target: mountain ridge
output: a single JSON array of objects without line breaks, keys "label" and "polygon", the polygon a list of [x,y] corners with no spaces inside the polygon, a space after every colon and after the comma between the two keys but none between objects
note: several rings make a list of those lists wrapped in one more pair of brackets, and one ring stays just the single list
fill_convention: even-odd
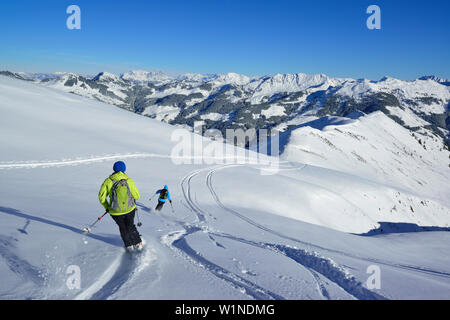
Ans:
[{"label": "mountain ridge", "polygon": [[0,74],[19,79],[38,82],[45,85],[112,104],[136,113],[175,125],[185,125],[193,127],[195,122],[201,122],[205,129],[218,129],[223,133],[228,129],[266,129],[280,131],[289,130],[304,122],[308,117],[337,116],[346,116],[355,112],[371,113],[375,111],[381,111],[409,130],[418,131],[424,129],[427,133],[439,136],[448,147],[450,140],[450,91],[448,80],[433,76],[426,76],[410,81],[402,80],[386,76],[377,81],[365,79],[337,78],[328,77],[324,74],[276,74],[272,76],[250,77],[236,73],[216,74],[184,74],[176,76],[170,76],[158,71],[133,70],[119,75],[103,72],[91,77],[71,73],[43,74],[30,74],[2,71]]}]

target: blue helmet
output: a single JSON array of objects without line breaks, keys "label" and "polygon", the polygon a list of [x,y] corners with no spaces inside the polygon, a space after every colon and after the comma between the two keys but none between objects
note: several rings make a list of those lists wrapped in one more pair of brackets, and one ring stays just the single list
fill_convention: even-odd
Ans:
[{"label": "blue helmet", "polygon": [[114,163],[113,168],[114,172],[125,172],[126,170],[126,166],[124,162],[122,161],[118,161]]}]

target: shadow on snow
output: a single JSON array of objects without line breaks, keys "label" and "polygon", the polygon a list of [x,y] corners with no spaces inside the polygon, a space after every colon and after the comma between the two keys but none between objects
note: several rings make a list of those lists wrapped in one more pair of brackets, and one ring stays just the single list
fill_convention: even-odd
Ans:
[{"label": "shadow on snow", "polygon": [[422,232],[439,231],[450,231],[450,227],[425,226],[420,226],[416,224],[412,223],[404,223],[400,222],[396,223],[392,222],[384,222],[380,221],[382,222],[378,222],[380,226],[376,229],[372,229],[366,233],[360,234],[355,234],[362,236],[371,236],[383,234],[400,233]]},{"label": "shadow on snow", "polygon": [[[76,233],[84,235],[81,229],[45,218],[31,215],[22,212],[16,209],[7,207],[0,206],[0,213],[8,214],[14,216],[21,218],[26,219],[28,223],[31,221],[35,221],[65,229]],[[93,234],[89,234],[84,236],[86,236],[109,244],[114,246],[123,247],[122,241],[119,236],[105,236]],[[23,233],[23,229],[18,230]],[[26,232],[25,230],[25,234],[29,234]]]}]

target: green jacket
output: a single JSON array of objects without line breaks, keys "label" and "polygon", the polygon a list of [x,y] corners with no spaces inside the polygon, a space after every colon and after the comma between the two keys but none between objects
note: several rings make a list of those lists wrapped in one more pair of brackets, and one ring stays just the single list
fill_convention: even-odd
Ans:
[{"label": "green jacket", "polygon": [[114,183],[113,180],[118,181],[118,180],[127,179],[127,182],[130,189],[131,195],[136,201],[140,198],[140,194],[133,180],[126,175],[125,173],[121,172],[117,172],[110,175],[103,183],[100,189],[98,196],[100,202],[106,210],[112,215],[123,215],[128,213],[135,209],[136,205],[133,206],[129,211],[125,212],[115,212],[111,207],[111,199],[112,187]]}]

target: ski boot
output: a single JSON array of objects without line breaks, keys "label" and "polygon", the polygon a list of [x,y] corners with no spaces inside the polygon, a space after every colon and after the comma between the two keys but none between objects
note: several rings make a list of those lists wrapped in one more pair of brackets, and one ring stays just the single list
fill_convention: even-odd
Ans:
[{"label": "ski boot", "polygon": [[135,245],[134,246],[134,250],[138,251],[142,251],[143,249],[143,243],[141,242]]}]

